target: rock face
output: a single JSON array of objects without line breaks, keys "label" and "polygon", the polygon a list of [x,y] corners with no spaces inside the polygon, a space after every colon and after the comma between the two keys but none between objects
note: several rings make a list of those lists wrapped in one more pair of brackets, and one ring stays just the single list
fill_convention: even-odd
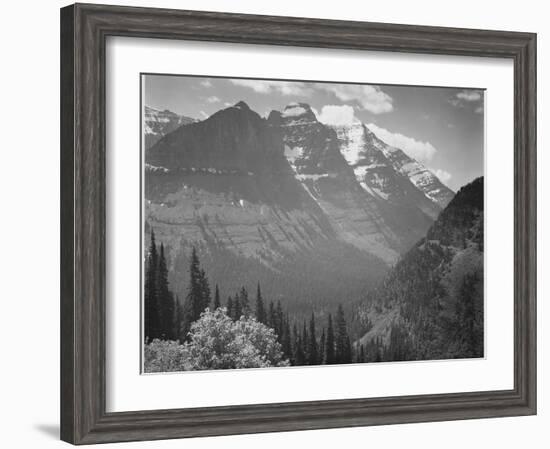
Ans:
[{"label": "rock face", "polygon": [[381,145],[365,127],[355,131],[363,134],[359,159],[351,164],[349,131],[333,129],[319,122],[307,104],[291,104],[281,112],[273,111],[266,121],[241,101],[233,106],[219,111],[205,120],[179,127],[159,140],[146,154],[144,219],[146,235],[153,228],[157,237],[167,247],[171,285],[181,298],[185,295],[189,254],[192,247],[196,247],[212,283],[219,284],[222,295],[233,294],[244,284],[252,292],[260,281],[264,296],[282,301],[291,312],[311,313],[312,307],[322,313],[325,306],[357,299],[385,273],[390,265],[425,233],[441,207],[425,195],[374,143]]},{"label": "rock face", "polygon": [[196,120],[185,116],[179,115],[168,110],[161,111],[145,105],[144,116],[145,151],[151,147],[163,137],[181,126],[194,122]]},{"label": "rock face", "polygon": [[365,190],[372,195],[397,205],[412,204],[434,220],[455,194],[447,187],[431,172],[418,162],[405,154],[402,150],[388,145],[381,140],[362,123],[357,122],[349,126],[334,127],[340,141],[341,151],[349,165],[353,168],[358,181]]}]

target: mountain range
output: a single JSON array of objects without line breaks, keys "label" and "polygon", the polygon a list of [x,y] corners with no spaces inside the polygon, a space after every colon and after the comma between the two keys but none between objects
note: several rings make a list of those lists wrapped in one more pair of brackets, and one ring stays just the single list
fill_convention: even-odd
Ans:
[{"label": "mountain range", "polygon": [[195,119],[174,113],[168,110],[159,110],[145,105],[144,110],[144,118],[143,122],[144,126],[143,132],[145,140],[144,144],[146,150],[150,148],[163,137],[179,127],[196,121]]},{"label": "mountain range", "polygon": [[145,197],[144,216],[146,235],[152,228],[167,250],[170,283],[179,297],[185,296],[188,258],[192,247],[197,249],[213,284],[219,284],[222,293],[232,294],[244,284],[251,292],[259,281],[265,296],[283,301],[290,312],[323,313],[326,307],[362,298],[414,244],[421,239],[454,195],[431,171],[399,149],[386,144],[363,123],[334,127],[321,123],[307,103],[291,103],[281,111],[273,111],[264,119],[242,101],[199,121],[146,107],[144,117],[145,138],[152,144],[145,151]]}]

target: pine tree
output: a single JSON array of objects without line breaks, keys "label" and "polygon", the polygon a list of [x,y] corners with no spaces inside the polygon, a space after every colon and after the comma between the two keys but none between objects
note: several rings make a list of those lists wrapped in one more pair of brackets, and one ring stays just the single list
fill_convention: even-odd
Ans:
[{"label": "pine tree", "polygon": [[283,326],[284,314],[282,308],[281,302],[279,301],[278,300],[277,305],[275,312],[275,319],[274,328],[279,338],[278,338],[280,343],[280,337],[282,334],[283,330]]},{"label": "pine tree", "polygon": [[261,323],[265,323],[266,321],[266,314],[265,310],[262,296],[261,291],[260,284],[258,281],[257,287],[257,291],[255,309],[255,313],[257,321]]},{"label": "pine tree", "polygon": [[181,334],[180,339],[186,340],[192,323],[197,320],[204,309],[204,301],[203,297],[204,289],[203,271],[200,268],[200,264],[196,249],[193,247],[191,256],[189,272],[190,279],[189,283],[187,296],[183,308],[183,313],[181,327]]},{"label": "pine tree", "polygon": [[324,327],[321,336],[319,347],[319,364],[324,364],[326,363],[325,359],[325,355],[326,337],[325,329]]},{"label": "pine tree", "polygon": [[221,307],[220,296],[218,284],[216,284],[215,289],[215,293],[213,306],[213,310],[215,310]]},{"label": "pine tree", "polygon": [[179,326],[180,328],[181,315],[182,311],[179,299],[179,298],[176,294],[174,301],[174,319],[172,325],[172,335],[174,340],[178,340],[180,337],[180,331]]},{"label": "pine tree", "polygon": [[350,352],[347,347],[347,342],[346,344],[348,338],[346,324],[344,311],[341,303],[338,307],[335,322],[335,363],[347,363],[348,357],[348,352]]},{"label": "pine tree", "polygon": [[207,276],[204,269],[201,269],[200,272],[199,283],[200,287],[200,298],[199,305],[200,309],[199,316],[204,310],[210,306],[211,298],[211,292],[208,281]]},{"label": "pine tree", "polygon": [[332,320],[332,316],[330,313],[328,316],[328,322],[326,338],[325,349],[325,364],[335,364],[335,340]]},{"label": "pine tree", "polygon": [[240,299],[238,295],[237,294],[234,298],[233,303],[233,318],[235,321],[239,320],[242,315],[242,308],[240,303]]},{"label": "pine tree", "polygon": [[274,301],[270,301],[268,316],[267,321],[267,325],[272,328],[275,329],[276,325],[276,319],[275,306],[273,302]]},{"label": "pine tree", "polygon": [[374,362],[380,362],[384,360],[384,348],[383,343],[381,337],[378,337],[376,341],[376,350]]},{"label": "pine tree", "polygon": [[174,300],[172,292],[169,290],[168,273],[164,248],[164,246],[161,242],[159,256],[158,260],[156,280],[157,282],[157,306],[159,322],[159,327],[158,338],[172,340],[175,338],[173,333],[174,311]]},{"label": "pine tree", "polygon": [[358,358],[358,363],[363,363],[366,361],[365,358],[365,353],[364,346],[365,345],[361,344]]},{"label": "pine tree", "polygon": [[308,364],[309,362],[309,343],[310,337],[308,334],[307,329],[306,322],[304,319],[301,337],[302,349],[304,356],[304,363],[302,364]]},{"label": "pine tree", "polygon": [[291,337],[290,324],[287,316],[284,323],[284,328],[282,337],[281,342],[282,348],[284,353],[287,358],[291,359],[292,355],[292,344]]},{"label": "pine tree", "polygon": [[299,337],[296,324],[293,325],[292,336],[292,346],[291,350],[292,354],[291,359],[291,365],[296,366],[298,366],[296,359],[298,349],[299,341]]},{"label": "pine tree", "polygon": [[353,361],[353,350],[350,337],[346,334],[344,348],[344,350],[341,363],[352,363]]},{"label": "pine tree", "polygon": [[249,302],[248,293],[244,286],[240,289],[239,296],[239,303],[241,308],[241,312],[245,317],[249,317],[250,315],[250,304]]},{"label": "pine tree", "polygon": [[159,312],[157,307],[158,297],[157,275],[158,257],[154,231],[152,229],[149,249],[145,265],[144,305],[144,333],[145,341],[154,339],[159,337]]},{"label": "pine tree", "polygon": [[231,296],[228,296],[227,302],[226,305],[227,312],[226,312],[228,317],[233,318],[233,313],[234,315],[233,308],[233,301]]},{"label": "pine tree", "polygon": [[294,365],[299,366],[304,365],[305,359],[303,348],[303,343],[302,339],[297,330],[296,324],[293,331],[295,337],[294,340],[295,344],[294,345]]},{"label": "pine tree", "polygon": [[316,339],[315,320],[314,314],[312,313],[310,321],[309,329],[308,352],[308,359],[309,365],[317,365],[319,362],[317,343]]}]

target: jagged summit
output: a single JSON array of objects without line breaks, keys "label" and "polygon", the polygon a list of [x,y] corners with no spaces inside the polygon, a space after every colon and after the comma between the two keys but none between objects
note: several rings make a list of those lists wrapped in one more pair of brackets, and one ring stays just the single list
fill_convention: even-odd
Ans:
[{"label": "jagged summit", "polygon": [[246,110],[251,110],[247,103],[242,100],[238,102],[232,107],[234,108]]},{"label": "jagged summit", "polygon": [[[453,197],[454,193],[423,165],[398,148],[388,145],[363,123],[358,122],[350,125],[332,126],[338,137],[340,144],[340,150],[347,162],[354,170],[358,181],[365,190],[383,199],[394,200],[400,197],[409,201],[413,198],[417,199],[420,209],[434,219]],[[419,197],[419,192],[425,198]]]}]

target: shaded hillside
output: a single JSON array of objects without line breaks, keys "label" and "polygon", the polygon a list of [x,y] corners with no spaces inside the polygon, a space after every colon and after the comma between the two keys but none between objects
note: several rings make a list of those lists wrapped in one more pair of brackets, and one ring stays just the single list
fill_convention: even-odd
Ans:
[{"label": "shaded hillside", "polygon": [[394,267],[380,286],[370,294],[364,305],[360,307],[361,322],[367,332],[356,344],[364,347],[371,360],[407,360],[482,357],[484,353],[483,346],[483,203],[484,194],[483,178],[478,178],[460,190],[428,231],[426,237],[417,243]]}]

